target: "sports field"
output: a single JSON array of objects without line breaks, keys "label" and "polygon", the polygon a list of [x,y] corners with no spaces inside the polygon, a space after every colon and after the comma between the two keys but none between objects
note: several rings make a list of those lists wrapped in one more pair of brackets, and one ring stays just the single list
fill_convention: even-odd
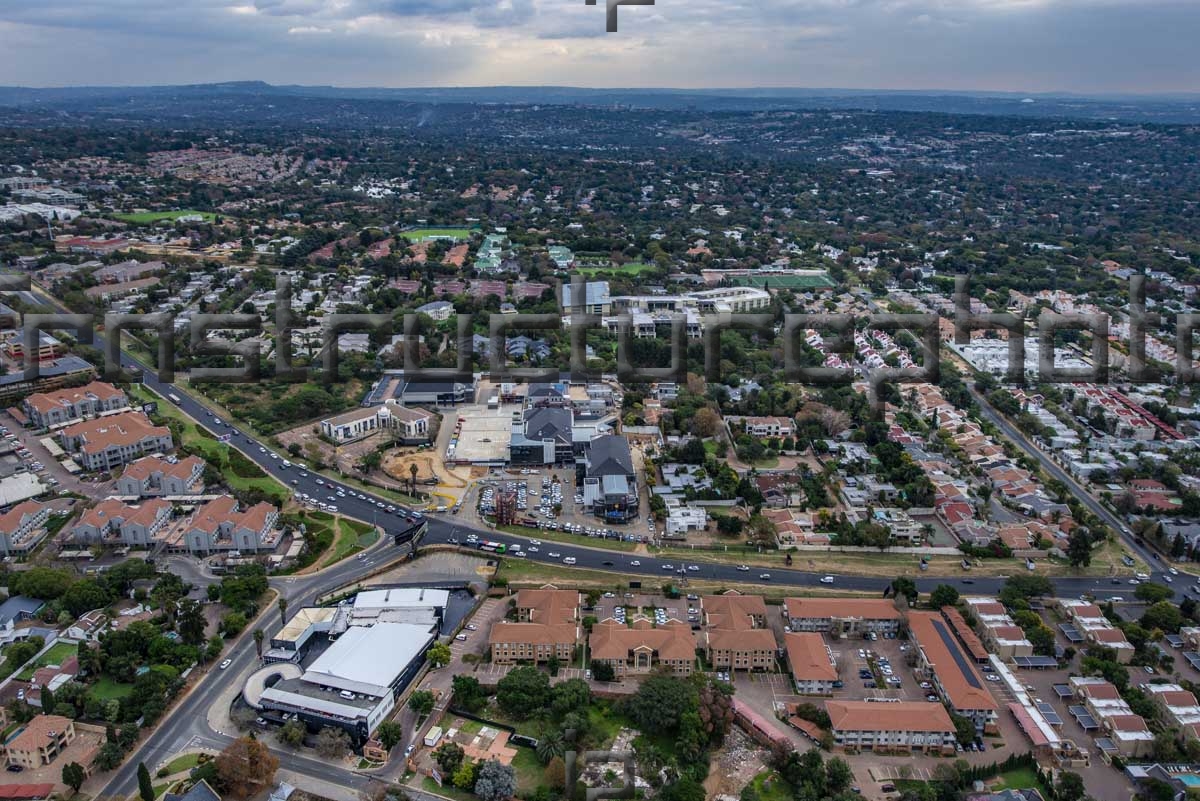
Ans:
[{"label": "sports field", "polygon": [[810,275],[774,274],[751,276],[739,276],[729,280],[735,285],[771,289],[815,289],[836,287],[836,283],[825,273]]},{"label": "sports field", "polygon": [[212,222],[216,217],[215,213],[189,210],[148,212],[124,214],[112,214],[112,218],[119,221],[137,224],[148,224],[160,221],[171,221],[186,216],[201,215],[206,222]]},{"label": "sports field", "polygon": [[463,228],[422,228],[403,232],[400,235],[415,243],[431,239],[451,239],[458,241],[469,238],[471,233],[469,229]]},{"label": "sports field", "polygon": [[583,275],[588,276],[605,273],[611,273],[636,276],[656,269],[656,265],[637,262],[631,262],[618,266],[613,265],[605,266],[598,266],[578,267],[573,271]]}]

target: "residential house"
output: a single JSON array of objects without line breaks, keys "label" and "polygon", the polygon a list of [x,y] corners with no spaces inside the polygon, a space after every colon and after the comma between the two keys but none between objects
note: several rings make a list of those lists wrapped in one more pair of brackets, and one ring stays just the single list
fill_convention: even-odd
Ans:
[{"label": "residential house", "polygon": [[37,715],[21,728],[14,737],[5,744],[4,749],[7,765],[15,765],[25,769],[35,770],[52,763],[55,759],[76,737],[75,725],[72,719],[57,715]]}]

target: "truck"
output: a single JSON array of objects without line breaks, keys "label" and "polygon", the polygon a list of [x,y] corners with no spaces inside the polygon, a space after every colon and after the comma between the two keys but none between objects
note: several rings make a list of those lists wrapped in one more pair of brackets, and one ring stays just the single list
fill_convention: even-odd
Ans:
[{"label": "truck", "polygon": [[432,748],[436,746],[442,737],[443,733],[442,727],[435,726],[429,729],[424,738],[424,745],[427,747]]},{"label": "truck", "polygon": [[182,403],[181,398],[177,395],[173,393],[168,395],[168,399],[172,402],[177,405],[181,405]]}]

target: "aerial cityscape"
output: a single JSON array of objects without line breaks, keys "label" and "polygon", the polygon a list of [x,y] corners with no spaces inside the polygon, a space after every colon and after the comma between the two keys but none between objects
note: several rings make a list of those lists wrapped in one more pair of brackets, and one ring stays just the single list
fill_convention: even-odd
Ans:
[{"label": "aerial cityscape", "polygon": [[[1182,2],[765,3],[622,6],[618,31],[582,1],[556,18],[547,3],[200,3],[191,17],[151,0],[102,9],[88,4],[1,10],[0,101],[0,799],[19,801],[597,801],[1177,801],[1200,798],[1200,421],[1196,336],[1200,306],[1200,76]],[[1002,32],[1025,32],[1029,53],[997,66]],[[389,37],[408,79],[375,71]],[[811,66],[804,81],[765,78],[777,63]],[[252,30],[262,46],[236,72],[227,69]],[[1127,32],[1128,51],[1093,61]]]}]

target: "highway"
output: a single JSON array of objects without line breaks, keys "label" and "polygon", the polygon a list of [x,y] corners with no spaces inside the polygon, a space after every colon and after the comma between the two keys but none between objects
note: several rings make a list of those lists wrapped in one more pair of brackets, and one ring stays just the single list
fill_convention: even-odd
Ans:
[{"label": "highway", "polygon": [[[170,403],[169,394],[179,398],[178,408],[217,436],[230,435],[229,443],[291,490],[337,505],[338,513],[380,526],[387,535],[368,550],[368,558],[348,560],[312,576],[270,580],[273,588],[286,598],[292,611],[314,603],[321,592],[351,583],[379,567],[383,560],[400,557],[390,535],[410,527],[404,516],[386,511],[391,502],[296,466],[284,467],[285,459],[250,434],[221,420],[187,392],[158,380],[153,369],[122,352],[122,367],[141,371],[143,384]],[[136,769],[142,761],[153,771],[159,762],[184,747],[222,748],[234,739],[229,732],[214,732],[208,724],[206,711],[258,664],[249,629],[234,644],[229,654],[232,664],[225,670],[211,667],[188,696],[168,714],[144,744],[133,752],[104,788],[102,795],[126,797],[137,790]],[[529,541],[536,538],[472,529],[449,515],[428,515],[429,529],[423,543],[444,543],[476,533],[480,538],[523,546],[529,560],[557,563],[571,556],[577,569],[612,570],[615,575],[658,582],[675,575],[658,558],[546,541],[535,553],[528,550]],[[780,559],[780,566],[739,571],[735,565],[695,562],[699,570],[686,572],[687,578],[756,583],[802,588],[830,587],[819,582],[824,573],[786,569]],[[371,780],[368,775],[347,771],[323,761],[290,754],[284,756],[288,770],[359,790]],[[1067,598],[1091,592],[1099,597],[1127,597],[1132,589],[1102,578],[1055,578],[1056,593]],[[997,577],[912,577],[923,594],[944,583],[956,584],[964,593],[996,594],[1005,580]],[[882,593],[891,579],[835,575],[832,589]],[[1115,518],[1066,477],[1062,478],[1096,513],[1120,530]],[[1023,448],[1024,441],[983,403],[984,414]],[[263,627],[268,639],[282,627],[279,615],[268,612]],[[1057,478],[1063,472],[1034,449],[1034,453]],[[96,347],[104,349],[103,336],[97,334]],[[764,572],[771,574],[768,581],[758,578]],[[684,565],[673,559],[675,571]],[[49,298],[42,301],[63,308]]]}]

